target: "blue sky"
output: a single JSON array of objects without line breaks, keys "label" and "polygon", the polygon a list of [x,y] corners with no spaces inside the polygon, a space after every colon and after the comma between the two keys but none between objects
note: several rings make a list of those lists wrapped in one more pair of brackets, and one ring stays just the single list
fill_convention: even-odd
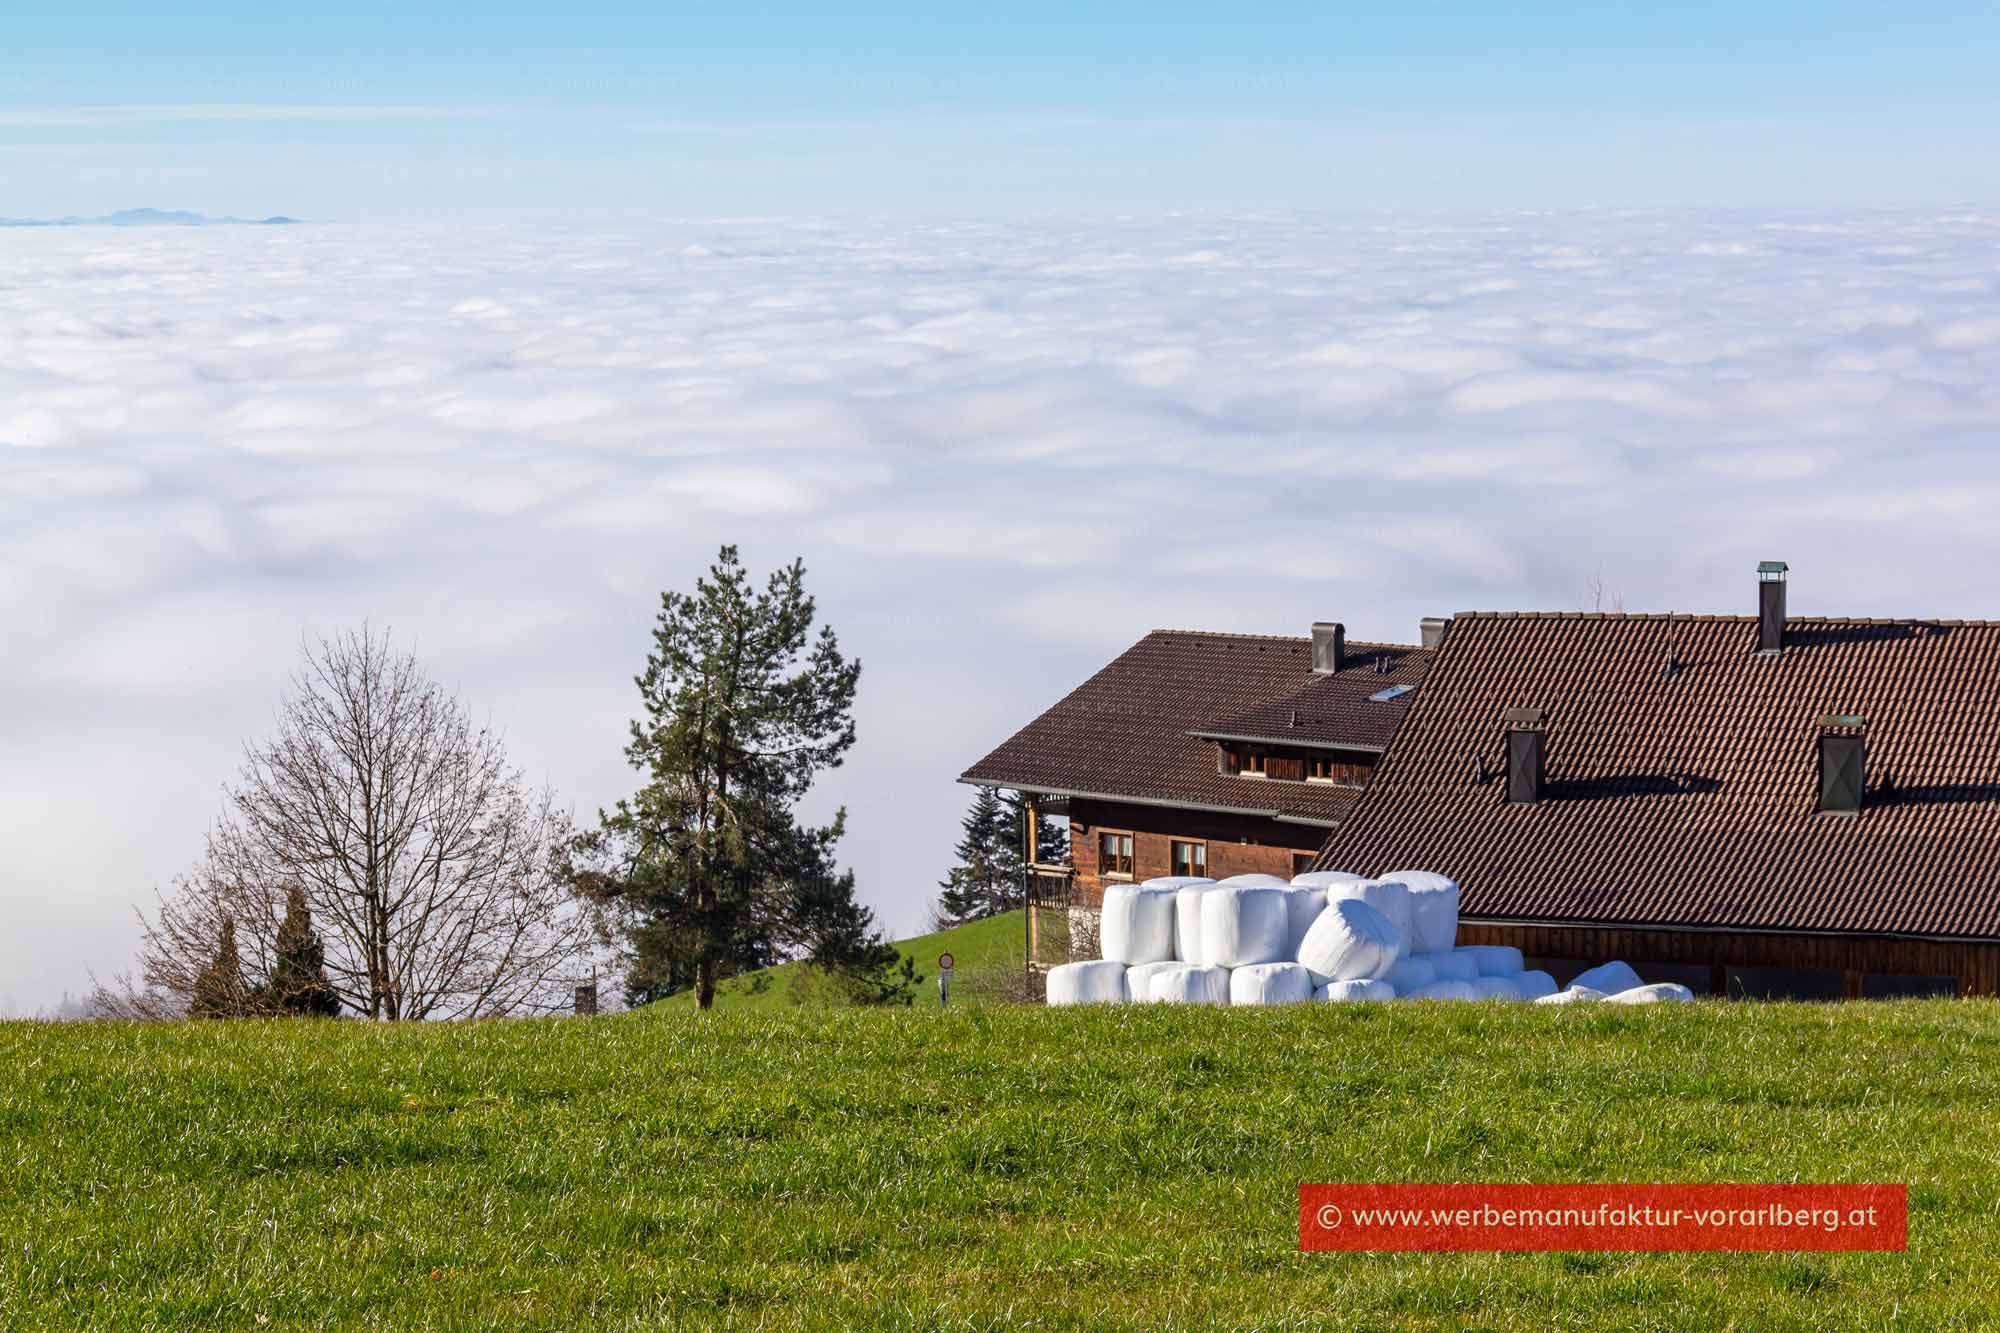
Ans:
[{"label": "blue sky", "polygon": [[31,6],[8,13],[0,72],[0,215],[87,212],[136,204],[373,218],[790,211],[974,212],[1179,207],[1409,208],[1858,205],[1991,200],[2000,190],[1992,71],[2000,62],[2000,9],[1988,4],[1483,5],[1405,6],[1098,4],[991,7],[756,5],[721,13],[638,7],[357,4],[312,10],[291,6]]}]

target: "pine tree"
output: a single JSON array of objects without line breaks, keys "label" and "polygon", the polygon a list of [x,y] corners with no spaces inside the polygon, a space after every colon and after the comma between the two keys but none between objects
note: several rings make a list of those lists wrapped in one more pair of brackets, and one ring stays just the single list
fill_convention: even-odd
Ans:
[{"label": "pine tree", "polygon": [[193,985],[188,1012],[190,1018],[232,1018],[248,1016],[252,1008],[251,995],[244,978],[233,916],[225,916],[221,919],[219,948],[215,960],[198,974]]},{"label": "pine tree", "polygon": [[664,592],[645,671],[637,679],[645,715],[633,723],[626,755],[645,783],[575,844],[574,879],[586,892],[623,910],[630,967],[626,994],[637,1003],[692,985],[699,1008],[710,1008],[718,978],[800,948],[811,961],[850,976],[891,967],[870,915],[853,900],[853,877],[833,873],[831,850],[843,827],[802,828],[792,810],[821,771],[837,767],[855,739],[852,706],[861,667],[844,659],[831,626],[813,633],[815,610],[797,561],[770,576],[762,591],[753,586],[735,548],[726,546],[692,594]]},{"label": "pine tree", "polygon": [[935,925],[945,928],[991,915],[1000,909],[994,905],[1005,893],[1001,882],[1011,875],[1018,878],[1020,857],[1018,849],[1010,859],[1006,848],[1010,832],[1019,827],[1018,816],[1011,818],[1005,802],[994,788],[980,787],[961,822],[962,835],[955,849],[956,863],[941,884],[934,914]]},{"label": "pine tree", "polygon": [[340,1014],[340,1002],[324,971],[324,944],[314,930],[302,888],[294,884],[288,891],[287,908],[277,933],[272,975],[266,991],[268,1005],[278,1013],[309,1017],[331,1017]]}]

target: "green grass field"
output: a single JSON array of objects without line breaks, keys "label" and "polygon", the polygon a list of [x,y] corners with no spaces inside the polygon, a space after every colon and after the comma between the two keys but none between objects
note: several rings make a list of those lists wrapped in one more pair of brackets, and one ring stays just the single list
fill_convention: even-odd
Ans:
[{"label": "green grass field", "polygon": [[[917,1002],[937,1005],[937,957],[947,951],[954,955],[953,1002],[982,1003],[995,999],[1002,982],[1017,978],[1022,970],[1024,914],[1015,911],[895,943],[899,952],[913,960],[924,981]],[[827,982],[800,963],[788,963],[718,982],[715,1004],[716,1011],[764,1011],[845,1003]],[[683,992],[660,1003],[663,1008],[694,1010],[693,993]]]},{"label": "green grass field", "polygon": [[[1640,1008],[1405,1004],[1231,1010],[982,1008],[695,1014],[659,1009],[600,1019],[385,1028],[362,1024],[0,1025],[0,1328],[990,1326],[1603,1329],[1993,1327],[2000,1308],[2000,1006],[1975,1000],[1822,1006],[1705,1004]],[[1300,1255],[1295,1243],[1300,1180],[1894,1181],[1912,1187],[1909,1253],[1841,1255]]]}]

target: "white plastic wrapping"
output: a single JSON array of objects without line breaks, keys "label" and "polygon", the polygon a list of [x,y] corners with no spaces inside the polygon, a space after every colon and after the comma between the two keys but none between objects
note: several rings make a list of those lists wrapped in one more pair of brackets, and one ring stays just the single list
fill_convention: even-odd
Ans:
[{"label": "white plastic wrapping", "polygon": [[1327,891],[1322,888],[1293,886],[1286,891],[1287,918],[1287,943],[1286,958],[1296,960],[1304,936],[1323,909],[1327,900]]},{"label": "white plastic wrapping", "polygon": [[1401,932],[1383,914],[1360,899],[1330,899],[1307,932],[1299,947],[1298,960],[1312,975],[1315,986],[1334,980],[1378,979],[1386,974],[1402,954]]},{"label": "white plastic wrapping", "polygon": [[1438,980],[1470,981],[1479,975],[1477,959],[1454,950],[1446,950],[1441,952],[1422,953],[1418,956],[1433,965]]},{"label": "white plastic wrapping", "polygon": [[1252,873],[1227,877],[1219,882],[1224,886],[1237,887],[1266,887],[1285,888],[1290,887],[1290,881],[1276,876],[1262,873]]},{"label": "white plastic wrapping", "polygon": [[1224,884],[1203,892],[1200,902],[1202,963],[1233,968],[1286,961],[1288,914],[1285,888],[1264,886],[1240,886]]},{"label": "white plastic wrapping", "polygon": [[1344,898],[1361,900],[1384,915],[1396,929],[1405,946],[1405,952],[1413,952],[1414,926],[1412,903],[1408,887],[1397,880],[1361,880],[1330,886],[1326,890],[1328,901]]},{"label": "white plastic wrapping", "polygon": [[1380,878],[1402,882],[1409,890],[1414,924],[1411,951],[1428,953],[1449,950],[1455,943],[1458,920],[1460,890],[1456,882],[1443,875],[1427,871],[1406,870],[1392,872]]},{"label": "white plastic wrapping", "polygon": [[1273,962],[1235,967],[1230,973],[1230,1004],[1235,1005],[1272,1005],[1305,1002],[1313,997],[1314,987],[1311,977],[1303,966],[1290,962]]},{"label": "white plastic wrapping", "polygon": [[1161,961],[1135,965],[1128,968],[1126,978],[1126,992],[1129,1001],[1134,1003],[1149,1002],[1152,998],[1149,988],[1152,980],[1165,972],[1187,968],[1196,965],[1178,961]]},{"label": "white plastic wrapping", "polygon": [[1141,887],[1178,889],[1183,887],[1211,885],[1216,882],[1211,878],[1195,876],[1165,876],[1149,878],[1142,883]]},{"label": "white plastic wrapping", "polygon": [[1115,884],[1105,887],[1099,926],[1101,958],[1130,965],[1171,960],[1174,956],[1174,890],[1126,884]]},{"label": "white plastic wrapping", "polygon": [[1355,980],[1337,980],[1329,982],[1315,988],[1314,999],[1331,1002],[1391,1000],[1397,996],[1394,988],[1386,981],[1370,979]]},{"label": "white plastic wrapping", "polygon": [[1606,998],[1605,993],[1592,988],[1573,985],[1569,988],[1539,997],[1533,1002],[1538,1004],[1557,1005],[1602,1001]]},{"label": "white plastic wrapping", "polygon": [[1544,970],[1527,970],[1510,979],[1525,1000],[1537,1000],[1544,996],[1555,994],[1558,988],[1552,976]]},{"label": "white plastic wrapping", "polygon": [[1690,988],[1677,983],[1656,983],[1633,988],[1606,996],[1607,1003],[1642,1004],[1665,1002],[1692,1002],[1695,997]]},{"label": "white plastic wrapping", "polygon": [[1345,884],[1366,882],[1366,876],[1340,871],[1315,871],[1294,876],[1291,882],[1293,886],[1326,889]]},{"label": "white plastic wrapping", "polygon": [[1175,956],[1182,961],[1199,964],[1207,963],[1202,940],[1202,897],[1216,887],[1212,881],[1183,885],[1175,890]]},{"label": "white plastic wrapping", "polygon": [[1090,960],[1059,965],[1050,969],[1047,978],[1047,1005],[1058,1006],[1092,1003],[1123,1003],[1127,998],[1125,965],[1112,960]]},{"label": "white plastic wrapping", "polygon": [[1514,977],[1493,975],[1478,977],[1468,983],[1478,992],[1481,998],[1517,1002],[1521,1001],[1524,997],[1514,983]]},{"label": "white plastic wrapping", "polygon": [[1149,982],[1147,1000],[1156,1003],[1171,1003],[1225,1005],[1230,1002],[1230,971],[1221,967],[1182,964],[1153,974]]},{"label": "white plastic wrapping", "polygon": [[1472,945],[1455,948],[1454,952],[1469,955],[1476,961],[1479,976],[1495,977],[1506,977],[1518,975],[1524,968],[1524,959],[1521,951],[1511,946]]},{"label": "white plastic wrapping", "polygon": [[1431,984],[1438,980],[1435,967],[1423,957],[1406,957],[1398,960],[1382,978],[1401,995]]},{"label": "white plastic wrapping", "polygon": [[1572,980],[1571,987],[1580,987],[1595,990],[1607,996],[1639,987],[1644,984],[1642,979],[1632,967],[1621,961],[1611,961],[1581,973]]},{"label": "white plastic wrapping", "polygon": [[1439,1000],[1468,1001],[1482,998],[1470,982],[1455,980],[1442,980],[1416,990],[1401,998],[1417,1000]]}]

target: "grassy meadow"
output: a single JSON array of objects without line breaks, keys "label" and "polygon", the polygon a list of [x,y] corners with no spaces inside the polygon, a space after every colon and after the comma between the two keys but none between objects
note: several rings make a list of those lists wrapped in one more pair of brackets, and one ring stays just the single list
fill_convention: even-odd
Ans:
[{"label": "grassy meadow", "polygon": [[[1024,914],[1017,910],[894,943],[899,953],[913,960],[923,980],[915,1003],[937,1006],[937,959],[943,951],[954,954],[953,1003],[984,1003],[1021,997],[1024,950]],[[802,963],[791,962],[720,981],[716,989],[716,1011],[770,1011],[796,1007],[845,1004],[835,987]],[[682,992],[660,1003],[662,1008],[694,1010],[693,992]]]},{"label": "grassy meadow", "polygon": [[[615,1017],[434,1026],[259,1022],[179,1026],[0,1024],[0,1327],[19,1328],[1215,1327],[1612,1329],[1990,1328],[2000,1311],[2000,1006],[1980,1000],[1882,1004],[1528,1007],[1487,1004],[1320,1005],[1268,1010],[960,1008],[693,1013],[667,1006]],[[1298,1254],[1296,1188],[1301,1180],[1896,1181],[1912,1186],[1909,1253],[1844,1255]]]}]

